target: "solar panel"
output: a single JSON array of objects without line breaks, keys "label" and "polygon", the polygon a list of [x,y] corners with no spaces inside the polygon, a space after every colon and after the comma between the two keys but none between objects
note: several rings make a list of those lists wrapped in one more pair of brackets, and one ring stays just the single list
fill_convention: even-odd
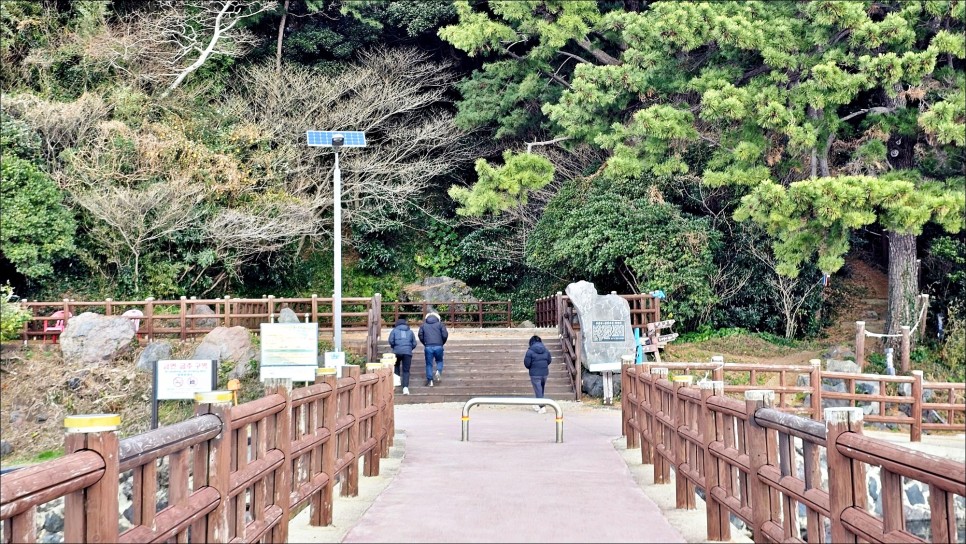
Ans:
[{"label": "solar panel", "polygon": [[343,147],[366,147],[365,133],[361,131],[308,131],[306,132],[308,146],[332,147],[332,137],[336,134],[341,134],[344,138],[344,142]]}]

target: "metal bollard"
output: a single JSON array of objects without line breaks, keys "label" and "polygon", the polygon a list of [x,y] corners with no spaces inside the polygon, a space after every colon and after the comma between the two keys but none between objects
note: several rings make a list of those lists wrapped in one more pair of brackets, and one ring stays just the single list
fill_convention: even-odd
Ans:
[{"label": "metal bollard", "polygon": [[563,418],[562,409],[556,401],[549,399],[543,399],[519,397],[476,397],[467,401],[464,405],[461,418],[462,434],[461,441],[469,441],[469,409],[476,405],[481,404],[540,406],[550,405],[555,411],[556,439],[556,443],[563,443]]}]

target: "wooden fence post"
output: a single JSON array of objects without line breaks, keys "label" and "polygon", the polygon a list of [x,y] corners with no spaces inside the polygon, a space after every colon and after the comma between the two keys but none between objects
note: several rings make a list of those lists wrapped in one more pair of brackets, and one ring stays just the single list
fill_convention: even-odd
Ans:
[{"label": "wooden fence post", "polygon": [[112,306],[113,299],[111,298],[106,298],[105,301],[105,316],[112,316],[113,314],[113,304]]},{"label": "wooden fence post", "polygon": [[224,299],[224,326],[231,328],[231,321],[230,296],[225,294]]},{"label": "wooden fence post", "polygon": [[774,462],[776,449],[767,429],[758,425],[755,419],[755,414],[759,408],[771,408],[774,403],[774,390],[750,390],[745,392],[746,408],[746,421],[745,428],[747,453],[749,458],[748,482],[751,500],[753,540],[757,542],[767,542],[762,529],[766,522],[779,519],[780,511],[780,503],[775,502],[768,486],[761,481],[759,475],[761,468]]},{"label": "wooden fence post", "polygon": [[120,424],[120,418],[117,414],[71,415],[65,418],[64,423],[67,433],[65,439],[65,453],[69,454],[84,450],[94,451],[102,457],[105,466],[103,475],[98,481],[85,489],[65,496],[64,527],[64,542],[117,542],[119,531],[117,517],[105,515],[106,512],[118,512],[119,440],[116,431]]},{"label": "wooden fence post", "polygon": [[[363,469],[363,474],[367,477],[378,476],[379,472],[379,464],[381,445],[381,414],[379,408],[381,398],[381,391],[380,382],[384,368],[382,364],[378,363],[370,363],[366,365],[367,373],[372,373],[377,375],[377,381],[370,386],[370,397],[363,395],[361,402],[365,405],[371,400],[372,405],[377,408],[375,414],[370,418],[368,426],[371,430],[371,435],[375,440],[376,444],[364,454]],[[360,444],[365,442],[362,435],[360,438]],[[360,430],[364,431],[366,426],[360,426]]]},{"label": "wooden fence post", "polygon": [[812,370],[810,376],[810,382],[812,390],[810,398],[811,402],[811,416],[816,421],[820,421],[823,414],[822,409],[821,359],[811,359]]},{"label": "wooden fence post", "polygon": [[192,526],[192,534],[199,540],[210,542],[225,542],[229,540],[230,498],[231,459],[233,446],[232,441],[235,434],[231,429],[232,424],[231,413],[233,395],[231,391],[215,391],[195,394],[195,415],[211,414],[216,416],[222,421],[222,430],[218,435],[195,448],[193,464],[193,490],[208,486],[213,487],[219,494],[220,500],[215,509]]},{"label": "wooden fence post", "polygon": [[318,309],[318,295],[314,293],[311,296],[311,310],[312,318],[313,322],[317,323],[319,322]]},{"label": "wooden fence post", "polygon": [[719,396],[724,394],[724,383],[720,381],[700,381],[698,385],[701,389],[701,411],[698,416],[699,430],[701,436],[704,466],[707,537],[709,541],[731,541],[729,512],[723,504],[712,496],[711,489],[721,485],[719,476],[718,463],[710,449],[711,443],[719,440],[715,414],[708,406],[708,400],[712,395]]},{"label": "wooden fence post", "polygon": [[70,299],[64,298],[62,301],[63,305],[63,309],[64,323],[65,327],[72,316],[70,310]]},{"label": "wooden fence post", "polygon": [[154,297],[149,296],[145,300],[144,319],[145,317],[147,331],[146,331],[148,343],[153,340],[154,324]]},{"label": "wooden fence post", "polygon": [[265,380],[265,396],[277,394],[284,398],[284,409],[277,414],[274,429],[274,446],[283,454],[283,462],[274,472],[274,486],[273,503],[281,509],[280,521],[273,527],[271,534],[271,542],[288,542],[288,530],[290,514],[292,485],[292,475],[293,465],[291,457],[292,409],[291,398],[292,380],[287,378],[276,378]]},{"label": "wooden fence post", "polygon": [[688,423],[686,401],[680,397],[680,389],[691,385],[694,377],[690,375],[674,376],[673,383],[673,394],[671,410],[673,414],[674,428],[672,436],[675,465],[676,509],[696,509],[695,485],[685,477],[681,470],[681,466],[687,464],[687,452],[688,444],[685,438],[680,435],[678,430]]},{"label": "wooden fence post", "polygon": [[866,495],[866,477],[863,463],[853,460],[839,452],[837,446],[838,438],[841,434],[851,432],[862,434],[863,412],[862,408],[843,407],[825,409],[828,479],[829,510],[832,542],[853,544],[857,543],[857,537],[848,530],[842,522],[842,514],[853,506],[865,511]]},{"label": "wooden fence post", "polygon": [[338,452],[338,442],[336,433],[338,397],[337,390],[337,379],[333,369],[329,370],[318,369],[317,378],[322,377],[318,372],[332,372],[324,375],[324,381],[330,388],[330,393],[322,400],[322,415],[323,427],[328,430],[329,436],[322,449],[322,471],[328,476],[320,498],[313,498],[310,516],[312,526],[327,526],[331,524],[333,519],[333,491],[335,474],[334,473]]},{"label": "wooden fence post", "polygon": [[855,353],[856,357],[856,361],[859,367],[860,372],[863,371],[865,364],[865,321],[856,321]]},{"label": "wooden fence post", "polygon": [[920,341],[924,337],[926,325],[928,314],[928,310],[930,295],[926,294],[921,294],[922,299],[923,301],[922,318],[920,321],[919,333],[920,337]]},{"label": "wooden fence post", "polygon": [[913,370],[912,375],[914,379],[912,386],[912,392],[913,402],[911,416],[913,420],[910,431],[910,442],[921,442],[923,411],[923,370]]},{"label": "wooden fence post", "polygon": [[662,410],[662,395],[657,382],[668,377],[668,368],[651,368],[650,399],[650,415],[649,426],[654,450],[653,461],[653,480],[655,484],[663,484],[668,483],[670,476],[670,469],[666,459],[658,452],[659,446],[670,447],[670,444],[663,444],[663,432],[657,432],[661,426],[656,423],[659,414]]},{"label": "wooden fence post", "polygon": [[634,426],[640,427],[640,421],[638,417],[638,412],[640,399],[637,393],[637,376],[638,370],[633,363],[633,358],[627,359],[622,359],[622,399],[621,403],[622,411],[622,429],[627,449],[634,449],[639,447],[639,435]]},{"label": "wooden fence post", "polygon": [[181,340],[185,341],[187,337],[187,322],[186,318],[187,312],[187,307],[186,296],[182,295],[180,298],[179,318],[180,334]]},{"label": "wooden fence post", "polygon": [[907,374],[910,370],[910,360],[911,334],[910,327],[905,325],[900,327],[901,333],[901,371]]},{"label": "wooden fence post", "polygon": [[359,385],[360,377],[360,367],[353,365],[344,365],[343,370],[343,377],[351,378],[354,383],[349,393],[348,410],[352,418],[352,423],[348,433],[348,449],[352,457],[352,461],[347,468],[347,477],[343,480],[340,495],[353,497],[358,495],[359,467],[360,430],[359,415],[361,411],[361,389]]},{"label": "wooden fence post", "polygon": [[636,365],[637,374],[635,387],[638,403],[636,407],[636,416],[638,423],[640,442],[642,464],[652,464],[652,446],[653,442],[649,435],[651,423],[649,413],[649,380],[651,377],[651,367],[646,361],[640,365]]},{"label": "wooden fence post", "polygon": [[559,291],[555,293],[554,308],[554,312],[553,319],[556,323],[558,328],[558,334],[562,335],[564,330],[563,319],[564,319],[563,302],[563,293]]},{"label": "wooden fence post", "polygon": [[269,323],[275,323],[274,318],[275,299],[274,295],[268,295],[266,298],[267,304],[267,308]]},{"label": "wooden fence post", "polygon": [[724,368],[725,362],[723,356],[718,355],[716,356],[712,356],[711,361],[712,363],[716,363],[719,365],[712,370],[712,380],[724,382]]}]

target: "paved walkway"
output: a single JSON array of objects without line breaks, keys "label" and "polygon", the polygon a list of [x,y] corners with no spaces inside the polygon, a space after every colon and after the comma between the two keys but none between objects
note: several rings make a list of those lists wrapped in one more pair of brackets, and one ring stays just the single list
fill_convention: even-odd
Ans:
[{"label": "paved walkway", "polygon": [[[664,517],[659,507],[642,491],[612,441],[620,435],[620,411],[564,403],[564,443],[556,443],[553,409],[546,414],[535,414],[529,407],[477,406],[471,410],[470,441],[461,443],[461,403],[396,406],[396,431],[405,435],[405,456],[393,472],[379,477],[392,478],[356,521],[348,520],[352,527],[339,526],[339,510],[356,508],[341,497],[336,503],[334,528],[307,527],[305,513],[291,522],[291,542],[685,542],[685,538]],[[384,468],[391,468],[394,463],[383,461]],[[360,477],[361,489],[368,478]]]}]

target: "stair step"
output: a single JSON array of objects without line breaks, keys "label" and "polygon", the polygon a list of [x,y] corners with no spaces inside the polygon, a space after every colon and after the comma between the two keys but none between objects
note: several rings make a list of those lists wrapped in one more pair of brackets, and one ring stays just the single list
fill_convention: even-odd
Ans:
[{"label": "stair step", "polygon": [[[428,403],[457,402],[465,402],[473,398],[484,396],[492,396],[529,398],[533,398],[531,390],[530,395],[516,394],[440,394],[417,395],[413,394],[407,396],[397,393],[395,397],[394,404],[399,405]],[[574,400],[574,393],[568,393],[564,395],[558,395],[546,393],[544,398],[560,401],[567,401]],[[552,408],[547,411],[552,413]]]}]

